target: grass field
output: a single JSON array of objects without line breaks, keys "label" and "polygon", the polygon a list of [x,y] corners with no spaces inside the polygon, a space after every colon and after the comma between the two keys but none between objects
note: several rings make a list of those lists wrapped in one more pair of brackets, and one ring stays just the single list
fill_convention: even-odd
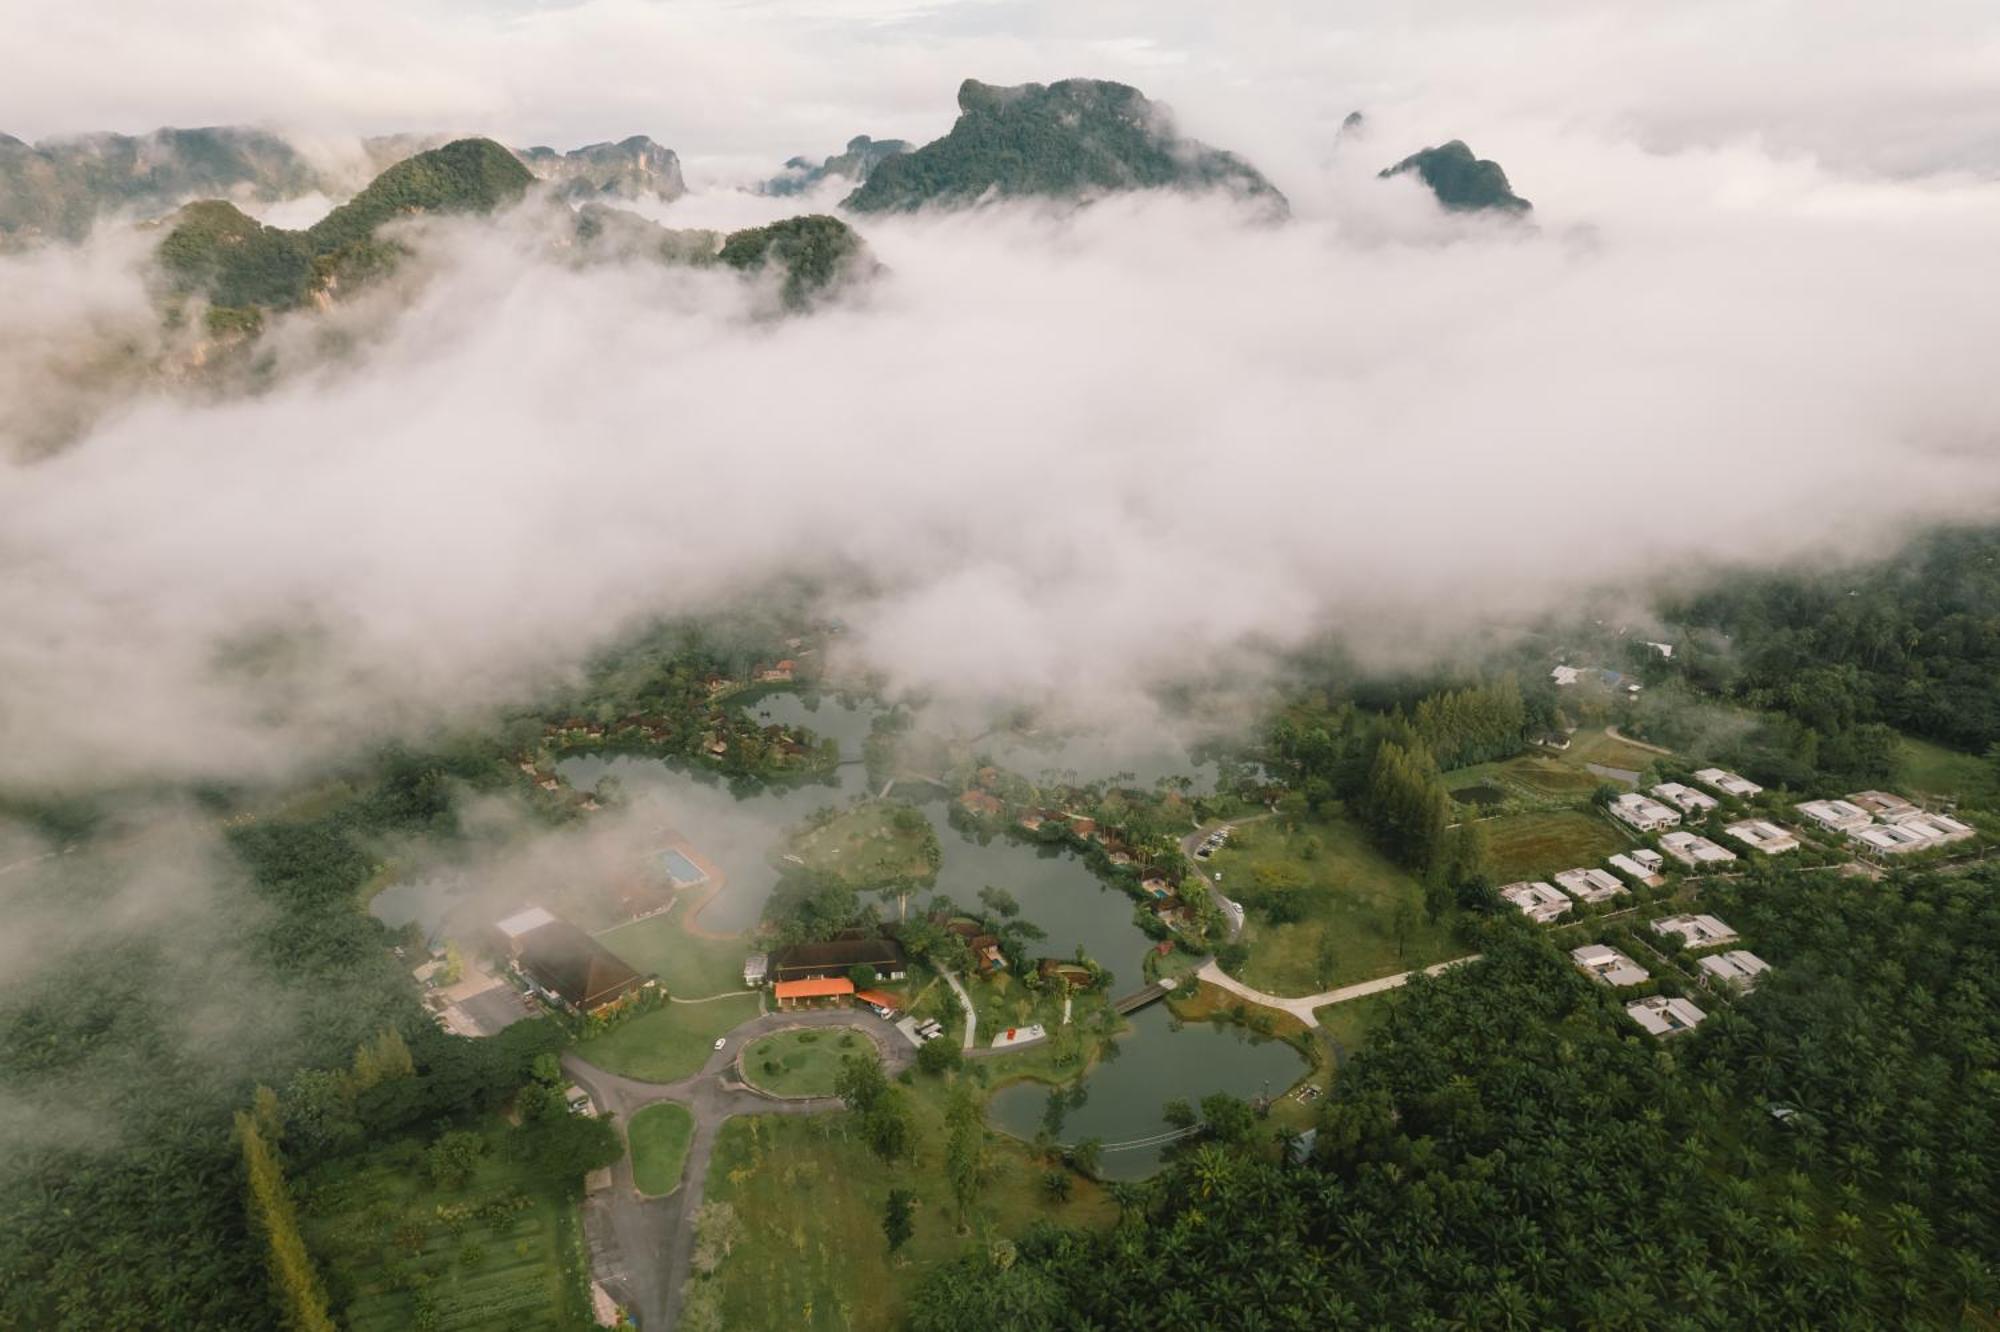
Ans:
[{"label": "grass field", "polygon": [[1611,737],[1600,727],[1584,727],[1572,734],[1570,748],[1561,753],[1559,761],[1580,770],[1588,763],[1641,772],[1662,756]]},{"label": "grass field", "polygon": [[[1274,924],[1261,909],[1252,908],[1242,938],[1250,954],[1240,979],[1254,987],[1277,995],[1302,995],[1439,961],[1463,951],[1451,939],[1448,920],[1426,921],[1421,884],[1374,849],[1358,826],[1343,817],[1315,820],[1266,820],[1240,825],[1226,848],[1206,863],[1207,873],[1222,872],[1221,890],[1233,897],[1236,882],[1255,882],[1260,869],[1296,879],[1300,886],[1282,891],[1298,893],[1301,920]],[[1332,967],[1323,974],[1320,967],[1322,942],[1330,942]]]},{"label": "grass field", "polygon": [[1386,1017],[1397,996],[1393,990],[1315,1009],[1315,1014],[1324,1032],[1339,1044],[1345,1055],[1350,1056],[1365,1046],[1371,1033]]},{"label": "grass field", "polygon": [[797,1028],[773,1033],[754,1042],[741,1054],[745,1078],[757,1087],[782,1097],[831,1096],[843,1057],[870,1052],[873,1046],[865,1037],[854,1032],[823,1028]]},{"label": "grass field", "polygon": [[[1575,764],[1544,755],[1522,755],[1499,766],[1499,774],[1520,784],[1539,795],[1588,797],[1605,779]],[[1607,766],[1625,766],[1620,763]]]},{"label": "grass field", "polygon": [[813,869],[829,873],[852,886],[863,887],[902,880],[927,880],[935,874],[937,843],[936,833],[919,812],[900,802],[870,801],[843,811],[826,824],[793,837],[789,850]]},{"label": "grass field", "polygon": [[587,1061],[613,1073],[643,1081],[668,1083],[697,1073],[712,1051],[715,1039],[758,1013],[758,995],[748,992],[731,998],[700,1003],[669,1003],[615,1027],[609,1033],[578,1045],[575,1052]]},{"label": "grass field", "polygon": [[1908,736],[1901,739],[1899,779],[1910,795],[1926,795],[1951,799],[1981,807],[1992,807],[1996,798],[1995,780],[1990,766],[1982,759]]},{"label": "grass field", "polygon": [[502,1145],[507,1126],[496,1118],[482,1133],[488,1145],[471,1177],[459,1188],[437,1188],[423,1166],[424,1139],[406,1137],[311,1172],[300,1181],[302,1227],[329,1289],[340,1324],[357,1332],[403,1332],[432,1316],[437,1332],[472,1332],[485,1329],[566,1329],[591,1327],[576,1206],[523,1173]]},{"label": "grass field", "polygon": [[[927,1273],[988,1236],[1017,1235],[1037,1218],[1070,1225],[1107,1225],[1116,1213],[1100,1186],[1075,1178],[1071,1199],[1062,1205],[1044,1201],[1039,1184],[1045,1167],[1020,1146],[989,1133],[987,1182],[968,1216],[969,1234],[956,1234],[955,1207],[945,1180],[942,1084],[921,1076],[910,1090],[914,1156],[885,1167],[837,1115],[733,1117],[721,1128],[707,1183],[706,1199],[731,1203],[745,1233],[712,1280],[720,1282],[724,1328],[884,1330],[900,1324],[906,1292]],[[905,1188],[917,1195],[914,1235],[897,1255],[889,1255],[880,1224],[890,1188]],[[981,1326],[979,1311],[968,1310],[967,1327]]]},{"label": "grass field", "polygon": [[699,901],[685,893],[682,900],[670,912],[617,927],[598,936],[600,942],[642,974],[651,973],[661,976],[670,994],[693,998],[743,990],[742,967],[749,948],[739,940],[701,938],[687,933],[680,923]]},{"label": "grass field", "polygon": [[663,1101],[644,1106],[631,1117],[626,1129],[635,1182],[641,1193],[655,1196],[671,1192],[678,1187],[687,1151],[693,1132],[693,1119],[687,1108],[677,1102]]},{"label": "grass field", "polygon": [[1490,872],[1496,882],[1502,884],[1530,878],[1542,878],[1568,868],[1599,865],[1611,854],[1625,849],[1632,843],[1606,820],[1593,812],[1561,811],[1503,816],[1481,823],[1488,840]]}]

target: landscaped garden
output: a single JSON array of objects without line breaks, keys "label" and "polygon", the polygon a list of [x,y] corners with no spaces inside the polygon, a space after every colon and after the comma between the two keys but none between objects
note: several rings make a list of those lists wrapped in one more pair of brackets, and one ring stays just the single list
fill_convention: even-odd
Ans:
[{"label": "landscaped garden", "polygon": [[897,801],[868,801],[845,809],[822,811],[792,838],[788,851],[807,867],[855,886],[875,887],[895,883],[926,884],[934,880],[941,853],[935,831],[919,810]]},{"label": "landscaped garden", "polygon": [[693,1003],[668,1002],[653,1010],[625,1021],[603,1035],[577,1045],[577,1056],[610,1072],[643,1081],[664,1083],[678,1081],[699,1071],[711,1053],[716,1039],[759,1013],[758,994],[745,992],[725,998]]},{"label": "landscaped garden", "polygon": [[758,1039],[742,1052],[741,1065],[746,1081],[763,1090],[784,1097],[832,1096],[842,1058],[873,1051],[869,1038],[852,1030],[825,1027],[803,1028],[786,1029]]},{"label": "landscaped garden", "polygon": [[662,1101],[645,1106],[633,1114],[627,1126],[627,1137],[636,1186],[641,1193],[651,1195],[666,1194],[678,1187],[694,1125],[690,1111],[678,1102]]}]

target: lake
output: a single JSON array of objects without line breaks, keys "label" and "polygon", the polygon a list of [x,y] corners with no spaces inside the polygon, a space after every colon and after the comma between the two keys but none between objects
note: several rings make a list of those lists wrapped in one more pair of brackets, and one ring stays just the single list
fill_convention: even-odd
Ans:
[{"label": "lake", "polygon": [[[1116,1040],[1118,1054],[1097,1064],[1085,1078],[1086,1103],[1067,1111],[1057,1140],[1069,1146],[1093,1137],[1108,1145],[1145,1139],[1170,1131],[1161,1114],[1165,1102],[1179,1097],[1197,1106],[1201,1098],[1222,1091],[1244,1098],[1282,1094],[1305,1070],[1299,1053],[1283,1041],[1254,1038],[1240,1027],[1190,1022],[1173,1031],[1171,1009],[1162,1001],[1129,1016],[1130,1031]],[[1033,1139],[1041,1125],[1051,1088],[1039,1082],[1018,1082],[1002,1088],[989,1101],[988,1118],[993,1125],[1024,1139]],[[1137,1179],[1154,1173],[1162,1163],[1162,1145],[1104,1151],[1097,1172],[1107,1179]]]}]

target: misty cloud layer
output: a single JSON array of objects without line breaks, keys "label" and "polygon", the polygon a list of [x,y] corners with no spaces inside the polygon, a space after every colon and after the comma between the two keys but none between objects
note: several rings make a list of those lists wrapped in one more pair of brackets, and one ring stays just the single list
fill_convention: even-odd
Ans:
[{"label": "misty cloud layer", "polygon": [[[441,227],[424,242],[438,264],[408,310],[372,321],[359,354],[243,401],[143,401],[67,452],[0,481],[0,667],[7,682],[0,779],[273,769],[365,735],[516,697],[648,614],[712,609],[800,569],[828,579],[865,662],[949,701],[1062,698],[1080,713],[1125,707],[1138,689],[1333,626],[1382,657],[1472,624],[1545,610],[1583,587],[1669,580],[1712,562],[1861,547],[1916,517],[1992,512],[2000,404],[1982,356],[2000,322],[1981,273],[2000,214],[2000,194],[1981,186],[1860,183],[1739,153],[1654,156],[1626,144],[1573,143],[1569,172],[1523,182],[1544,204],[1539,231],[1445,219],[1412,181],[1374,182],[1371,161],[1339,161],[1312,189],[1331,206],[1286,229],[1250,227],[1222,201],[1124,198],[1066,219],[1026,209],[867,222],[864,233],[893,275],[866,295],[807,319],[761,320],[733,278],[644,267],[571,270],[542,258],[531,224]],[[688,219],[748,221],[772,202],[727,194],[691,201]]]}]

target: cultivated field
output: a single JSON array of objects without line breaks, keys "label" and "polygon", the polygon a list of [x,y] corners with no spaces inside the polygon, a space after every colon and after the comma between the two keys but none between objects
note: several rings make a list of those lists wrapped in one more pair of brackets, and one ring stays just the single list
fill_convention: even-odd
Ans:
[{"label": "cultivated field", "polygon": [[325,1279],[342,1326],[360,1332],[400,1332],[424,1325],[442,1332],[474,1332],[485,1329],[567,1329],[591,1327],[576,1206],[521,1170],[502,1143],[506,1128],[496,1120],[485,1132],[487,1147],[472,1175],[461,1188],[435,1187],[423,1165],[424,1141],[415,1137],[395,1140],[360,1158],[323,1167],[300,1180],[303,1229]]},{"label": "cultivated field", "polygon": [[1606,819],[1593,812],[1563,811],[1502,816],[1481,824],[1487,836],[1490,873],[1497,884],[1531,878],[1541,878],[1572,867],[1601,865],[1609,855],[1625,849],[1633,843]]}]

